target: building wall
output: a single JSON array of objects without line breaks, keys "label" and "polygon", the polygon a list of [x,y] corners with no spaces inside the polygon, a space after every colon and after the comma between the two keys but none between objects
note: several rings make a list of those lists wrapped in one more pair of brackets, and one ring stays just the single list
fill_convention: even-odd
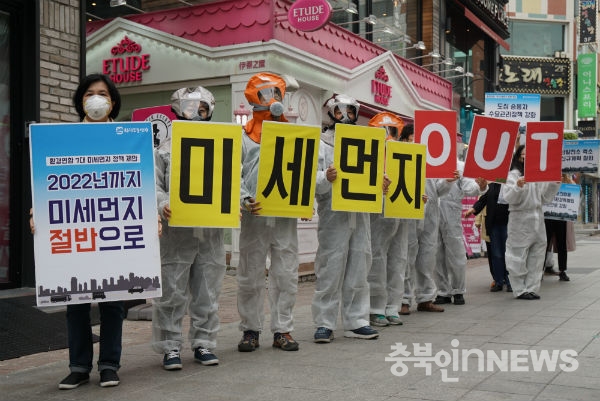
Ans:
[{"label": "building wall", "polygon": [[72,96],[79,82],[80,48],[80,0],[40,0],[40,122],[45,123],[71,122],[77,121],[78,117],[72,105]]}]

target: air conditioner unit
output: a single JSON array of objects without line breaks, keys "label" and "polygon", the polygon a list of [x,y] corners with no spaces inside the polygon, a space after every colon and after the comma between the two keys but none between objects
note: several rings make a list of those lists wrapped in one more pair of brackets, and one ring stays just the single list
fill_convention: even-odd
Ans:
[{"label": "air conditioner unit", "polygon": [[110,7],[116,7],[120,6],[127,5],[127,1],[125,0],[110,0]]}]

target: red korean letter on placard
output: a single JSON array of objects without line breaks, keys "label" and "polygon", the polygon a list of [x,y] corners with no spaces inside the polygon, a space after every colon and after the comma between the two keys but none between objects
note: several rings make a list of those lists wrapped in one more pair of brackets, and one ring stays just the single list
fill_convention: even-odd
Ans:
[{"label": "red korean letter on placard", "polygon": [[457,120],[456,111],[433,111],[417,110],[415,113],[415,143],[423,144],[427,146],[426,167],[426,178],[453,178],[453,173],[457,168],[456,145],[456,122]]},{"label": "red korean letter on placard", "polygon": [[562,157],[563,136],[564,122],[560,121],[553,121],[551,122],[528,122],[526,133],[525,181],[529,182],[552,182],[561,181]]},{"label": "red korean letter on placard", "polygon": [[464,169],[463,176],[473,178],[482,177],[489,181],[502,183],[506,182],[508,174],[520,123],[517,121],[512,121],[476,115],[474,119],[471,136]]}]

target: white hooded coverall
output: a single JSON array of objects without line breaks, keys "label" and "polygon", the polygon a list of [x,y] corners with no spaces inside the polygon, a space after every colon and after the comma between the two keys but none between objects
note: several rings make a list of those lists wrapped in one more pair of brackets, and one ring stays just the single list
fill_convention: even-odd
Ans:
[{"label": "white hooded coverall", "polygon": [[152,331],[153,335],[152,348],[159,353],[166,353],[172,350],[180,350],[183,343],[182,330],[182,321],[187,310],[190,317],[190,326],[188,336],[192,349],[199,347],[214,349],[216,345],[216,337],[219,330],[218,301],[226,268],[224,244],[224,230],[219,228],[170,227],[162,214],[164,206],[169,204],[170,161],[170,153],[156,149],[155,154],[155,171],[158,209],[161,214],[163,228],[160,240],[162,289],[162,297],[153,299]]},{"label": "white hooded coverall", "polygon": [[542,205],[552,201],[560,188],[560,183],[548,182],[539,182],[525,183],[522,188],[517,185],[517,181],[522,175],[519,170],[514,169],[509,172],[506,184],[503,185],[501,195],[509,205],[509,218],[507,231],[506,254],[505,258],[514,297],[530,292],[539,293],[544,265],[547,243]]},{"label": "white hooded coverall", "polygon": [[[295,304],[298,281],[298,251],[297,218],[255,216],[242,207],[241,231],[239,240],[240,258],[237,273],[238,284],[237,305],[241,320],[239,327],[243,332],[249,330],[261,332],[264,318],[263,311],[265,287],[265,271],[268,254],[271,260],[268,279],[269,286],[268,291],[271,316],[271,332],[276,333],[285,333],[293,331],[293,308]],[[241,199],[248,197],[256,198],[260,145],[252,140],[244,132],[242,151],[242,166]]]},{"label": "white hooded coverall", "polygon": [[324,327],[332,330],[336,330],[338,313],[341,304],[342,325],[345,331],[357,329],[369,325],[369,285],[367,279],[368,270],[371,264],[371,253],[370,222],[368,213],[337,211],[331,211],[332,183],[326,179],[326,169],[333,164],[333,146],[334,130],[330,129],[321,135],[315,193],[318,206],[318,246],[315,262],[316,285],[312,306],[312,316],[316,327]]},{"label": "white hooded coverall", "polygon": [[457,161],[457,168],[461,176],[458,180],[454,182],[448,194],[440,198],[440,209],[439,238],[437,252],[437,261],[434,276],[437,288],[437,295],[447,297],[458,294],[464,294],[466,289],[465,282],[466,265],[467,261],[465,245],[463,237],[462,216],[462,199],[466,196],[479,196],[488,190],[480,191],[479,185],[474,179],[462,177],[465,162]]}]

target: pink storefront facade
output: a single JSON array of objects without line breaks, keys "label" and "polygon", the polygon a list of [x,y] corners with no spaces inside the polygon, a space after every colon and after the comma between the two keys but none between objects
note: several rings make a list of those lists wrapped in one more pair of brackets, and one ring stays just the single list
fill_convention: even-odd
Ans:
[{"label": "pink storefront facade", "polygon": [[[168,104],[171,93],[178,88],[202,85],[214,92],[217,103],[212,121],[233,122],[235,111],[241,108],[250,109],[243,93],[249,78],[258,72],[267,71],[283,75],[290,86],[284,100],[288,120],[300,124],[321,125],[323,121],[323,105],[333,94],[344,93],[355,97],[361,104],[359,123],[365,125],[375,113],[386,110],[399,114],[408,121],[412,121],[415,110],[448,110],[452,108],[452,87],[451,83],[407,60],[403,59],[330,22],[312,33],[293,28],[286,17],[292,3],[287,1],[236,0],[132,16],[90,23],[87,28],[87,46],[86,63],[87,73],[100,72],[113,76],[123,96],[122,119],[131,119],[131,111],[140,108]],[[317,246],[316,231],[318,220],[317,216],[310,222],[299,222],[299,258],[302,272],[310,273]],[[237,266],[237,244],[238,230],[231,232],[230,265]]]}]

